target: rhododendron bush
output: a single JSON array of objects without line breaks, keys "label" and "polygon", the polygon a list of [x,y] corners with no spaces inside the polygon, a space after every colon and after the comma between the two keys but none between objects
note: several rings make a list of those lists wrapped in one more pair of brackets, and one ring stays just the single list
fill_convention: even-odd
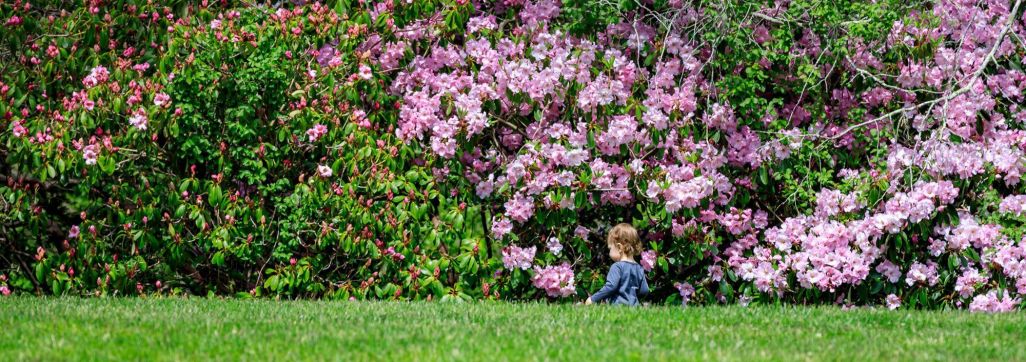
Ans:
[{"label": "rhododendron bush", "polygon": [[612,224],[630,222],[642,233],[645,251],[635,258],[647,270],[655,301],[686,304],[795,302],[1005,311],[1018,309],[1026,286],[1026,189],[1020,179],[1026,167],[1023,97],[1026,28],[1021,1],[852,2],[559,1],[554,0],[295,3],[227,8],[222,4],[91,3],[74,11],[1,4],[9,64],[1,80],[4,121],[3,285],[16,291],[43,293],[196,293],[348,298],[480,298],[574,300],[598,289],[609,264],[604,234]]}]

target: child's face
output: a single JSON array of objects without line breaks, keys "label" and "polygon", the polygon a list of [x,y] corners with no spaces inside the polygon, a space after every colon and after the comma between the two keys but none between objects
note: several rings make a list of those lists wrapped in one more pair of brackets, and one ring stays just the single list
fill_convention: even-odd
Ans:
[{"label": "child's face", "polygon": [[607,243],[607,245],[609,249],[609,254],[610,258],[614,261],[620,261],[622,255],[619,248],[615,244],[611,243]]}]

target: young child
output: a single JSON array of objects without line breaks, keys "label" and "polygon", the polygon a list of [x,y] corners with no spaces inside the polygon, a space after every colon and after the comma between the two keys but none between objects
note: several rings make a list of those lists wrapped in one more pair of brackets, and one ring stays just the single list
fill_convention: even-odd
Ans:
[{"label": "young child", "polygon": [[622,223],[612,228],[607,237],[607,243],[610,257],[616,262],[611,266],[607,275],[605,285],[597,292],[586,300],[587,305],[604,301],[619,305],[628,305],[635,306],[639,304],[638,295],[643,296],[649,294],[649,289],[643,268],[634,259],[641,251],[641,243],[636,230],[630,224]]}]

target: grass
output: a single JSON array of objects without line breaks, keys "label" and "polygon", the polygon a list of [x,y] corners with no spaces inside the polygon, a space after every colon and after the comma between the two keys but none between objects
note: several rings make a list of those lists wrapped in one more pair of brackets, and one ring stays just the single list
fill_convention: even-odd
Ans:
[{"label": "grass", "polygon": [[467,304],[180,299],[97,299],[17,297],[0,299],[0,361],[51,360],[469,360],[481,361],[520,360],[966,360],[1026,360],[1026,315],[1020,313],[993,315],[948,311],[841,310],[833,307],[703,307],[687,309],[660,307],[638,309],[563,305],[485,303]]}]

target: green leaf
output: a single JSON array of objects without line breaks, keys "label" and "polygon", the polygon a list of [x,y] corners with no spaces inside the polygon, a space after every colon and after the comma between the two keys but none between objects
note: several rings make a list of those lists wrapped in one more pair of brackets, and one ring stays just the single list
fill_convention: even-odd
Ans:
[{"label": "green leaf", "polygon": [[101,171],[109,175],[115,172],[116,164],[112,157],[106,156],[101,156],[98,160],[98,164],[100,165]]},{"label": "green leaf", "polygon": [[221,188],[217,185],[211,185],[209,189],[209,195],[208,200],[211,206],[215,206],[216,207],[220,205],[223,197]]},{"label": "green leaf", "polygon": [[224,262],[225,258],[224,253],[221,251],[217,251],[219,252],[215,252],[211,258],[211,264],[218,266],[224,266]]}]

